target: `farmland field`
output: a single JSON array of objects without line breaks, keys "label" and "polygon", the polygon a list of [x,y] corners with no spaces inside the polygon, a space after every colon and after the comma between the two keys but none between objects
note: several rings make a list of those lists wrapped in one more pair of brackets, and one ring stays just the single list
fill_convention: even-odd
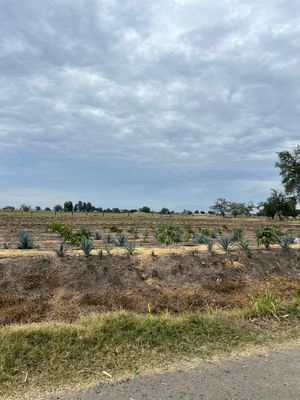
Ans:
[{"label": "farmland field", "polygon": [[[256,245],[256,229],[273,225],[272,221],[259,217],[239,218],[225,218],[201,215],[118,214],[33,212],[0,212],[0,322],[1,328],[0,352],[0,382],[8,399],[12,392],[55,389],[69,382],[86,384],[101,378],[101,371],[108,369],[117,376],[126,376],[143,369],[146,365],[156,367],[197,354],[202,357],[231,351],[246,343],[263,345],[270,341],[298,337],[298,317],[300,313],[300,257],[299,244],[292,244],[287,252],[277,244],[272,244],[269,249]],[[85,257],[78,244],[70,244],[65,257],[60,257],[53,251],[62,241],[61,235],[48,228],[55,221],[71,226],[76,233],[84,228],[93,241],[93,249],[89,257]],[[173,226],[181,232],[180,240],[164,244],[157,240],[157,232],[161,226]],[[277,231],[300,237],[300,220],[275,221]],[[227,252],[220,247],[221,236],[231,237],[238,232],[249,244],[249,249],[243,251],[238,240],[232,242]],[[33,240],[32,249],[19,249],[17,245],[19,231],[27,231]],[[130,255],[124,246],[117,246],[116,239],[123,233],[129,242],[136,245]],[[214,252],[210,253],[206,243],[198,243],[197,237],[200,233],[206,235],[214,247]],[[107,235],[111,235],[113,241],[108,248]],[[90,341],[82,343],[88,336]],[[90,372],[83,376],[82,371]]]}]

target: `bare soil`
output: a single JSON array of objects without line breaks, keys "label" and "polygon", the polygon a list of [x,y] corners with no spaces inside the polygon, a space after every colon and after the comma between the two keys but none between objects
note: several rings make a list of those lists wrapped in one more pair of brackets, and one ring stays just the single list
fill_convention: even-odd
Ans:
[{"label": "bare soil", "polygon": [[150,312],[155,313],[167,310],[171,312],[193,311],[211,306],[230,308],[247,305],[250,295],[269,289],[285,298],[300,294],[300,252],[294,249],[287,254],[278,249],[266,250],[257,249],[248,254],[240,251],[212,256],[203,252],[199,252],[150,257],[128,257],[120,255],[105,256],[102,260],[95,256],[87,258],[77,255],[71,255],[63,258],[47,255],[21,257],[9,257],[0,259],[0,324],[23,323],[48,320],[73,321],[84,314],[122,309],[140,312]]}]

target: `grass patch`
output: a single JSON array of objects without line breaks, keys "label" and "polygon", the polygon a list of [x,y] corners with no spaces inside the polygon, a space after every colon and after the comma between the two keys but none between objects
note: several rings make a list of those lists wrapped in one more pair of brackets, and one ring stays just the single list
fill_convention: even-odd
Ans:
[{"label": "grass patch", "polygon": [[[141,315],[125,312],[119,312],[85,318],[73,324],[59,323],[46,323],[0,328],[0,398],[22,393],[25,399],[25,393],[45,393],[48,389],[61,390],[65,387],[76,387],[93,383],[104,378],[103,370],[115,378],[131,375],[157,367],[161,368],[175,362],[203,358],[210,358],[230,353],[249,345],[264,345],[273,339],[280,340],[280,336],[277,331],[257,327],[248,323],[236,314],[227,314],[223,312],[193,313],[175,316],[170,314],[152,315]],[[287,332],[283,332],[282,336],[287,337]]]}]

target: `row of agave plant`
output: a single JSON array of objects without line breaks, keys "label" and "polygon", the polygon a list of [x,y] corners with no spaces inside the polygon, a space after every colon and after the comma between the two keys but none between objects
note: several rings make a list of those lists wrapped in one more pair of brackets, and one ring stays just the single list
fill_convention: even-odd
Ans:
[{"label": "row of agave plant", "polygon": [[[70,245],[75,244],[83,251],[84,255],[89,256],[94,248],[94,242],[91,238],[91,231],[82,229],[80,232],[75,232],[67,226],[60,226],[58,231],[64,240],[58,247],[54,249],[55,253],[61,257],[65,256],[68,250]],[[268,249],[271,244],[279,244],[286,253],[290,250],[290,246],[295,242],[295,237],[289,234],[284,235],[275,227],[264,227],[256,231],[256,240],[258,245],[262,245]],[[114,246],[122,247],[126,250],[128,255],[132,255],[136,248],[135,242],[130,242],[126,235],[122,233],[113,234],[109,233],[104,236],[100,231],[95,231],[95,240],[104,239],[106,254],[110,254]],[[220,248],[226,253],[232,250],[237,243],[240,249],[244,251],[249,251],[249,241],[244,238],[240,229],[235,229],[231,236],[222,234],[217,242]],[[181,231],[178,226],[170,225],[165,225],[158,228],[155,236],[158,243],[169,245],[173,243],[177,243],[181,241]],[[32,249],[37,247],[29,234],[25,231],[20,231],[18,235],[17,246],[18,249]],[[201,232],[195,235],[196,244],[205,244],[209,253],[215,255],[215,242],[205,234]],[[10,243],[3,243],[2,248],[10,248]],[[103,251],[99,249],[98,256],[103,257]]]},{"label": "row of agave plant", "polygon": [[[109,254],[114,246],[122,247],[126,250],[128,255],[132,255],[136,249],[135,243],[129,241],[126,235],[122,234],[117,234],[114,238],[112,234],[108,234],[105,250]],[[20,231],[18,234],[17,241],[16,245],[17,249],[35,249],[39,248],[39,245],[35,243],[31,236],[28,232],[24,231]],[[83,252],[85,256],[90,256],[94,247],[94,242],[91,238],[83,236],[78,240],[77,245]],[[64,257],[67,253],[71,245],[64,241],[53,250],[60,257]],[[1,245],[2,249],[11,249],[11,244],[6,242]],[[97,253],[100,258],[103,254],[102,249]]]}]

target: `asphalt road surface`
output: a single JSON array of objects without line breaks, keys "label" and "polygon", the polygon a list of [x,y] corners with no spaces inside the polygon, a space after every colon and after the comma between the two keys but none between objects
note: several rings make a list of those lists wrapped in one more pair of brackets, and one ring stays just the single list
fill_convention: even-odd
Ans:
[{"label": "asphalt road surface", "polygon": [[176,370],[140,377],[112,384],[100,384],[92,388],[64,396],[53,396],[50,400],[180,400],[184,399],[195,400],[256,400],[260,399],[269,400],[300,400],[300,347],[290,349],[273,351],[263,355],[237,360],[230,360],[210,362],[206,362],[191,369]]}]

